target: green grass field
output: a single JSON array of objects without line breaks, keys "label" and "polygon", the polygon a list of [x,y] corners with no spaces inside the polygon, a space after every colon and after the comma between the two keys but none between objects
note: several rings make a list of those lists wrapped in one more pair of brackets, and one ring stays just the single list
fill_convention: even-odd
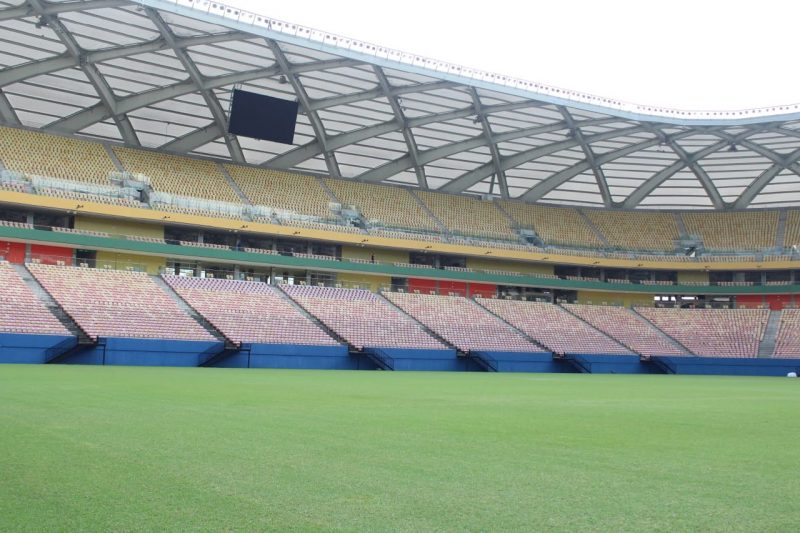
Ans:
[{"label": "green grass field", "polygon": [[0,531],[175,530],[247,531],[268,529],[376,531],[599,530],[797,531],[800,505],[800,381],[783,378],[356,372],[0,365]]}]

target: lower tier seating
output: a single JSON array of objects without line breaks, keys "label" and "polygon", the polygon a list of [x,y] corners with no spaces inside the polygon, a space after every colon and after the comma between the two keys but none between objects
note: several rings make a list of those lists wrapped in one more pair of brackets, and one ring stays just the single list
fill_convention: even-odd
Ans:
[{"label": "lower tier seating", "polygon": [[423,330],[419,325],[368,290],[290,285],[281,285],[282,289],[305,309],[320,320],[357,349],[362,349],[366,347],[391,348],[442,349],[447,347]]},{"label": "lower tier seating", "polygon": [[0,332],[9,333],[67,335],[72,335],[35,295],[11,265],[4,261],[0,261],[0,286],[2,290],[2,298],[0,298]]},{"label": "lower tier seating", "polygon": [[653,355],[670,356],[685,356],[690,354],[671,343],[660,335],[651,325],[627,308],[608,306],[573,304],[562,304],[565,308],[605,334],[615,339],[628,348],[635,352],[648,357]]},{"label": "lower tier seating", "polygon": [[612,339],[594,329],[585,322],[577,318],[558,306],[549,303],[491,299],[479,299],[478,303],[558,355],[571,354],[635,355],[631,351]]},{"label": "lower tier seating", "polygon": [[339,344],[306,316],[301,313],[271,286],[260,282],[202,278],[191,278],[172,275],[163,275],[164,280],[192,307],[233,342],[278,344],[327,345]]},{"label": "lower tier seating", "polygon": [[217,340],[182,310],[147,274],[138,272],[31,264],[28,269],[66,312],[92,337],[154,338],[161,339],[211,341]]},{"label": "lower tier seating", "polygon": [[399,293],[385,293],[384,296],[417,320],[463,351],[504,351],[537,352],[543,350],[527,340],[518,332],[476,305],[470,300],[462,297]]},{"label": "lower tier seating", "polygon": [[637,311],[660,329],[677,340],[696,355],[706,357],[756,357],[769,315],[769,310],[749,309],[707,309],[637,308]]},{"label": "lower tier seating", "polygon": [[774,357],[796,358],[800,358],[800,310],[796,309],[785,309],[781,312],[780,323],[774,353]]}]

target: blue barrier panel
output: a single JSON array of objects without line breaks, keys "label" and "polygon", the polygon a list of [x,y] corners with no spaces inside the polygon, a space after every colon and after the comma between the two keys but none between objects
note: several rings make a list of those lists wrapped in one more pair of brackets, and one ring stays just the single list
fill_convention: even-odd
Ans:
[{"label": "blue barrier panel", "polygon": [[736,375],[759,376],[785,376],[790,372],[800,372],[800,359],[754,358],[722,358],[700,357],[660,357],[652,357],[667,366],[677,374],[694,375]]},{"label": "blue barrier panel", "polygon": [[334,369],[345,370],[374,369],[374,364],[365,358],[350,356],[347,347],[343,345],[329,346],[285,344],[272,344],[254,343],[252,344],[243,344],[240,352],[220,362],[216,366],[228,368],[275,368],[298,369]]},{"label": "blue barrier panel", "polygon": [[224,344],[219,341],[193,341],[162,339],[101,338],[98,345],[82,351],[68,359],[65,363],[70,364],[86,364],[140,366],[197,366],[213,354],[223,350]]},{"label": "blue barrier panel", "polygon": [[73,336],[61,335],[49,335],[2,333],[0,337],[0,363],[31,364],[38,364],[45,363],[49,358],[64,352],[77,344],[77,338]]},{"label": "blue barrier panel", "polygon": [[567,359],[574,360],[590,373],[606,373],[639,374],[664,373],[658,369],[651,365],[645,364],[640,360],[639,356],[611,355],[596,354],[566,354]]},{"label": "blue barrier panel", "polygon": [[399,371],[465,371],[469,368],[471,368],[470,363],[466,358],[459,358],[453,349],[432,350],[416,349],[384,348],[380,348],[385,354],[392,358],[394,365],[394,370]]},{"label": "blue barrier panel", "polygon": [[498,372],[524,372],[573,373],[577,371],[574,367],[565,361],[558,359],[554,359],[552,353],[548,352],[514,352],[488,351],[486,352],[479,352],[486,354],[494,360]]}]

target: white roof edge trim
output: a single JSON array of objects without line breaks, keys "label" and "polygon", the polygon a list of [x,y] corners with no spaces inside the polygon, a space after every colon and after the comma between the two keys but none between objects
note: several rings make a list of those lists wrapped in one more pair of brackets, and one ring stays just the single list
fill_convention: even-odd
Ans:
[{"label": "white roof edge trim", "polygon": [[560,88],[445,62],[357,40],[327,32],[279,20],[226,5],[218,1],[200,0],[132,0],[132,2],[260,36],[358,60],[388,68],[404,71],[498,92],[599,113],[609,114],[627,119],[682,125],[712,125],[723,126],[744,125],[800,119],[800,103],[738,110],[714,110],[692,111],[637,104]]}]

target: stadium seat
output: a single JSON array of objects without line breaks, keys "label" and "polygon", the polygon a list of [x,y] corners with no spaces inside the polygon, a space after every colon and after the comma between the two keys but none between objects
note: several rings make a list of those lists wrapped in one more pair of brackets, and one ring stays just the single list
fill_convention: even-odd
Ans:
[{"label": "stadium seat", "polygon": [[297,285],[281,285],[282,289],[305,309],[320,320],[358,350],[367,347],[384,348],[443,349],[447,347],[426,332],[416,323],[367,290]]},{"label": "stadium seat", "polygon": [[114,151],[126,171],[137,174],[141,173],[150,178],[154,190],[180,196],[189,196],[214,201],[240,203],[240,199],[225,179],[216,164],[210,161],[122,147],[114,147]]},{"label": "stadium seat", "polygon": [[656,332],[650,324],[627,308],[610,306],[574,304],[562,304],[563,307],[579,317],[583,320],[619,342],[631,350],[644,356],[660,355],[665,356],[685,356],[689,354],[668,341]]},{"label": "stadium seat", "polygon": [[334,345],[339,344],[313,322],[294,307],[272,287],[264,283],[238,280],[183,277],[172,275],[164,275],[163,279],[189,304],[227,337],[235,342],[275,344]]},{"label": "stadium seat", "polygon": [[515,300],[479,299],[478,303],[558,355],[571,354],[634,355],[631,351],[556,305],[542,302],[531,302]]},{"label": "stadium seat", "polygon": [[756,357],[769,315],[769,310],[751,309],[688,309],[666,308],[638,308],[635,310],[660,329],[677,340],[694,354],[706,357]]},{"label": "stadium seat", "polygon": [[389,300],[462,351],[502,351],[539,352],[541,348],[530,342],[518,332],[484,310],[469,299],[459,296],[421,295],[396,292],[388,292],[383,294]]},{"label": "stadium seat", "polygon": [[31,263],[28,268],[38,281],[69,315],[92,337],[111,337],[211,341],[217,340],[180,308],[146,273],[116,270],[58,266]]},{"label": "stadium seat", "polygon": [[2,287],[2,298],[0,298],[0,332],[24,334],[59,335],[72,335],[37,297],[10,264],[4,261],[0,261],[0,287]]}]

